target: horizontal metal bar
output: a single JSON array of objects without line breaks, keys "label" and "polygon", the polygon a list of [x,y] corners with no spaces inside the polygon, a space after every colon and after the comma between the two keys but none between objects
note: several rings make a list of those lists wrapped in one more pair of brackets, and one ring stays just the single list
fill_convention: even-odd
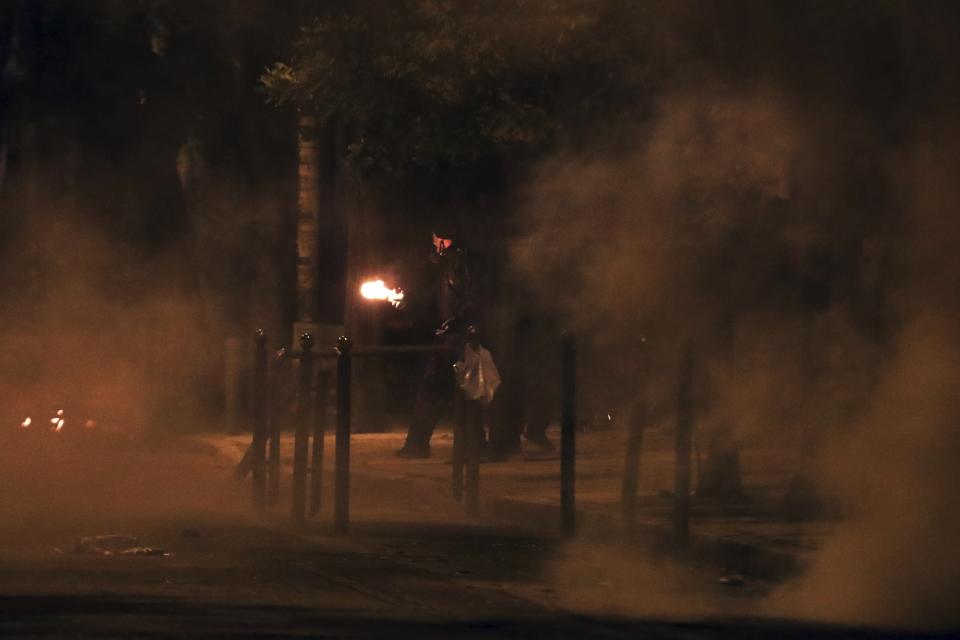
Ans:
[{"label": "horizontal metal bar", "polygon": [[[391,346],[372,345],[352,347],[352,356],[369,357],[399,355],[427,355],[445,353],[459,354],[460,350],[454,347],[442,345],[399,345]],[[312,357],[319,358],[335,358],[340,354],[336,348],[329,348],[310,352]],[[299,359],[303,357],[303,351],[290,351],[285,354],[284,359]]]},{"label": "horizontal metal bar", "polygon": [[[339,353],[336,348],[330,348],[326,349],[320,349],[315,351],[311,350],[310,353],[311,357],[318,358],[336,358]],[[286,358],[293,359],[302,359],[304,352],[302,351],[294,351],[286,353]]]},{"label": "horizontal metal bar", "polygon": [[352,352],[353,357],[362,356],[416,355],[424,355],[446,353],[459,353],[459,350],[453,347],[438,345],[399,345],[397,346],[361,346],[353,347]]}]

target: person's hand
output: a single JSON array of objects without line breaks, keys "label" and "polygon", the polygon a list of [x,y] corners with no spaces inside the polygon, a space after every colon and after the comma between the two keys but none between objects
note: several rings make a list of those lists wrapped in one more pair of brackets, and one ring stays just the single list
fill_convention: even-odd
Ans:
[{"label": "person's hand", "polygon": [[454,320],[454,318],[449,318],[445,320],[435,332],[435,336],[439,337],[445,335],[450,329],[450,327]]}]

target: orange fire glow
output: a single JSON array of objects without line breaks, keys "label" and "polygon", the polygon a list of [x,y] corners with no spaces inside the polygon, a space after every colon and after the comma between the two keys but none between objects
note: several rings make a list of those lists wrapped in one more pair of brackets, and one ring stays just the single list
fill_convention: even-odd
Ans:
[{"label": "orange fire glow", "polygon": [[388,288],[385,284],[383,280],[375,280],[363,283],[360,289],[361,295],[365,298],[375,300],[384,300],[388,301],[396,307],[400,304],[404,297],[402,290]]}]

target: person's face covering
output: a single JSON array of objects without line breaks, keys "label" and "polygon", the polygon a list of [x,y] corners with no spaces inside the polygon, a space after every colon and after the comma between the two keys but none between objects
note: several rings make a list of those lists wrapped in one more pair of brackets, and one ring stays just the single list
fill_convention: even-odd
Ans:
[{"label": "person's face covering", "polygon": [[434,233],[432,235],[432,239],[435,250],[438,254],[442,253],[449,247],[453,244],[453,240],[439,237]]}]

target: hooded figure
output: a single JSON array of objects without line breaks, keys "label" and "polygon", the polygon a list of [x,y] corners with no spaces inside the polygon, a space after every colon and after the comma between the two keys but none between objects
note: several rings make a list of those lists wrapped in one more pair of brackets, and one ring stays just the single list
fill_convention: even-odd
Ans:
[{"label": "hooded figure", "polygon": [[422,301],[430,307],[430,313],[435,322],[434,339],[436,344],[451,347],[451,351],[429,356],[405,444],[395,455],[405,458],[428,458],[430,454],[430,440],[435,427],[451,399],[456,388],[453,366],[464,345],[467,328],[477,320],[473,288],[466,250],[459,243],[458,235],[449,223],[434,224],[432,239],[434,248],[425,270],[425,289],[428,299]]}]

